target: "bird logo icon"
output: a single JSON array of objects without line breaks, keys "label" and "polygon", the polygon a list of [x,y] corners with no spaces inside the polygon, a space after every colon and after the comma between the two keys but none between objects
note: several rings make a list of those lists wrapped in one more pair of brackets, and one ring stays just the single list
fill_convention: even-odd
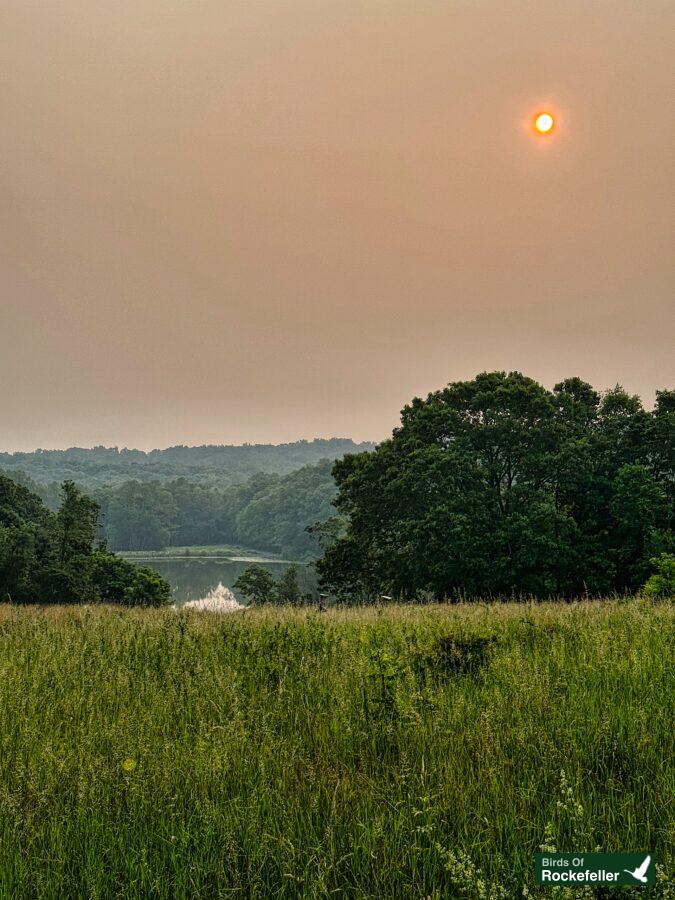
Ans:
[{"label": "bird logo icon", "polygon": [[651,857],[649,854],[639,867],[634,870],[623,869],[625,871],[638,881],[646,884],[648,880],[646,873],[649,867],[651,861]]}]

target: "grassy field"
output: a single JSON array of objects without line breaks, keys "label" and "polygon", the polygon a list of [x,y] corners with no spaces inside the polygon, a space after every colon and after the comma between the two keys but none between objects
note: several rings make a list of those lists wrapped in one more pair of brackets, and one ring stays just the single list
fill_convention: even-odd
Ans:
[{"label": "grassy field", "polygon": [[119,555],[129,559],[165,559],[214,558],[218,559],[243,558],[253,561],[260,560],[282,561],[278,555],[257,550],[229,545],[191,545],[186,547],[174,546],[160,550],[128,551],[119,551]]},{"label": "grassy field", "polygon": [[[532,854],[543,844],[570,851],[653,850],[661,866],[660,883],[650,896],[673,896],[675,684],[673,680],[674,606],[611,601],[568,605],[470,605],[327,611],[259,610],[219,618],[208,614],[90,608],[0,608],[0,898],[173,898],[192,897],[507,898],[538,894],[532,883]],[[597,896],[645,896],[647,892],[623,888]],[[596,896],[592,894],[549,891],[544,896]]]}]

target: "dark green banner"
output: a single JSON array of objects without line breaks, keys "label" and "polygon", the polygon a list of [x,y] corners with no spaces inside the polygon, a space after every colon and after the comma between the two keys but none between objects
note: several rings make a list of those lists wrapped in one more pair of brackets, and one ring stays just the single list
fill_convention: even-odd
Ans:
[{"label": "dark green banner", "polygon": [[612,854],[594,853],[541,853],[535,855],[535,880],[538,885],[564,886],[589,885],[616,885],[647,886],[655,883],[655,865],[653,853],[616,853]]}]

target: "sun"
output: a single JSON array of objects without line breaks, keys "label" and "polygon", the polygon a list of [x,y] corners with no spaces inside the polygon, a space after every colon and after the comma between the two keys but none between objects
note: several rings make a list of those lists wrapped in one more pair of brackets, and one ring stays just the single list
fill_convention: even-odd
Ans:
[{"label": "sun", "polygon": [[534,127],[535,131],[543,135],[548,134],[555,128],[555,120],[553,116],[550,112],[538,112],[534,119]]}]

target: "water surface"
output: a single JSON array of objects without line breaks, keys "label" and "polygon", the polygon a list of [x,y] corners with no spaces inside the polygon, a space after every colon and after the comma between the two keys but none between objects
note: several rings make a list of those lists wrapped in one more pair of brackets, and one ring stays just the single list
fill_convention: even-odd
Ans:
[{"label": "water surface", "polygon": [[[233,586],[238,577],[253,563],[260,565],[277,578],[290,565],[288,561],[270,560],[242,553],[232,556],[193,556],[179,555],[175,557],[163,556],[129,557],[131,562],[155,569],[168,581],[172,588],[174,602],[181,605],[187,601],[200,599],[204,597],[220,583],[232,590],[239,601],[247,601]],[[316,583],[315,574],[307,566],[299,564],[299,581],[302,592],[312,590]]]}]

